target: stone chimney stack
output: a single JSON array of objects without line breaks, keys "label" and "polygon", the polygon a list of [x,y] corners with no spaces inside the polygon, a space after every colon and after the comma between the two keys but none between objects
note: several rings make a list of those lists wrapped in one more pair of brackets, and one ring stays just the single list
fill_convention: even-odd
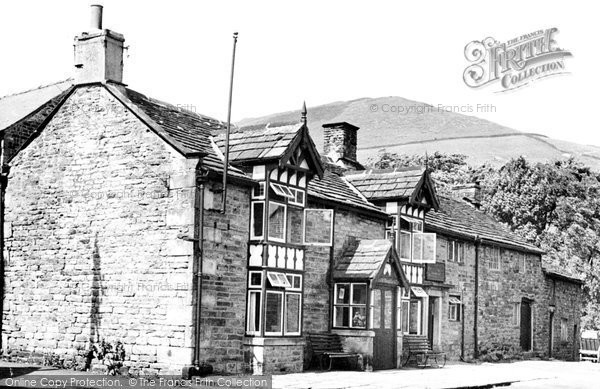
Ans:
[{"label": "stone chimney stack", "polygon": [[481,187],[478,181],[466,184],[453,187],[453,196],[460,200],[465,201],[477,209],[480,209],[482,200],[481,195]]},{"label": "stone chimney stack", "polygon": [[357,131],[360,128],[346,122],[323,124],[324,132],[324,154],[335,162],[339,161],[341,159],[356,162],[357,160]]},{"label": "stone chimney stack", "polygon": [[124,39],[123,35],[117,33],[106,29],[102,29],[102,15],[103,7],[100,5],[91,5],[91,19],[90,31],[82,33],[74,38],[75,70],[75,83],[79,84],[110,81],[122,83],[123,79],[123,61]]}]

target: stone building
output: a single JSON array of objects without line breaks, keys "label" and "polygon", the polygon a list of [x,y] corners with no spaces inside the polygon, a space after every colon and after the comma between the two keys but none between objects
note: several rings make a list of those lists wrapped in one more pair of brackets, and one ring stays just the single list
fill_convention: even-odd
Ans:
[{"label": "stone building", "polygon": [[101,340],[124,343],[127,366],[143,373],[179,372],[208,363],[219,372],[294,372],[310,367],[306,333],[331,331],[340,335],[346,348],[363,354],[364,363],[378,369],[399,367],[404,336],[424,335],[454,357],[498,359],[525,352],[571,359],[577,340],[581,281],[542,266],[542,252],[521,240],[475,208],[476,203],[439,197],[429,173],[423,169],[388,172],[365,171],[356,158],[358,128],[345,122],[325,124],[325,152],[320,156],[308,132],[305,110],[299,123],[232,130],[228,152],[230,165],[224,168],[225,123],[137,93],[123,83],[122,51],[125,37],[102,27],[97,17],[90,30],[75,38],[75,78],[0,99],[2,142],[1,210],[2,222],[2,348],[4,357],[27,359],[53,353],[68,359],[80,356]]}]

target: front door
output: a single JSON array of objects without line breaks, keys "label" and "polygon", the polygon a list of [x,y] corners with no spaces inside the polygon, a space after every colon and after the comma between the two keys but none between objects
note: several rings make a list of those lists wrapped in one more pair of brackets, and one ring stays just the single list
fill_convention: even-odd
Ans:
[{"label": "front door", "polygon": [[520,329],[520,339],[521,347],[523,351],[530,351],[531,349],[531,303],[529,300],[523,299],[521,303],[521,307],[520,314],[521,318]]},{"label": "front door", "polygon": [[428,313],[428,330],[427,334],[429,342],[430,345],[434,345],[435,313],[436,312],[435,307],[435,298],[431,297],[429,298]]},{"label": "front door", "polygon": [[373,369],[392,369],[396,367],[396,333],[395,328],[396,324],[396,297],[395,288],[387,287],[373,288],[372,298],[373,316],[373,328],[375,335],[373,347]]}]

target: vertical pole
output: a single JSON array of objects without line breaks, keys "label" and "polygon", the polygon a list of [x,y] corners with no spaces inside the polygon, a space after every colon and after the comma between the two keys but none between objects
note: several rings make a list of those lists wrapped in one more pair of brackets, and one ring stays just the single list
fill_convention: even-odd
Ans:
[{"label": "vertical pole", "polygon": [[234,74],[235,58],[237,41],[238,33],[234,31],[233,38],[233,48],[231,69],[230,82],[229,96],[228,109],[227,124],[225,145],[224,156],[223,177],[222,200],[222,208],[221,212],[224,214],[226,211],[227,187],[227,180],[229,160],[229,142],[230,138],[231,116],[233,86]]}]

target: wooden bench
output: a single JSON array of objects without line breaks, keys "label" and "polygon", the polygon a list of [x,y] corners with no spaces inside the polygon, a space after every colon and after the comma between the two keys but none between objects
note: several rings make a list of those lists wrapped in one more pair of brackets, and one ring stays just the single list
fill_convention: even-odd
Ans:
[{"label": "wooden bench", "polygon": [[579,349],[580,360],[587,360],[598,363],[600,360],[600,339],[581,338],[580,343],[580,351]]},{"label": "wooden bench", "polygon": [[338,359],[355,360],[355,368],[358,368],[358,361],[361,355],[356,353],[349,353],[344,351],[340,338],[337,334],[327,333],[310,333],[306,335],[312,352],[311,364],[316,359],[322,371],[328,361],[328,370],[332,369],[333,360]]},{"label": "wooden bench", "polygon": [[433,350],[426,336],[410,335],[404,335],[403,340],[403,355],[402,366],[406,366],[410,361],[414,361],[418,367],[424,368],[428,366],[444,367],[446,363],[446,353]]}]

